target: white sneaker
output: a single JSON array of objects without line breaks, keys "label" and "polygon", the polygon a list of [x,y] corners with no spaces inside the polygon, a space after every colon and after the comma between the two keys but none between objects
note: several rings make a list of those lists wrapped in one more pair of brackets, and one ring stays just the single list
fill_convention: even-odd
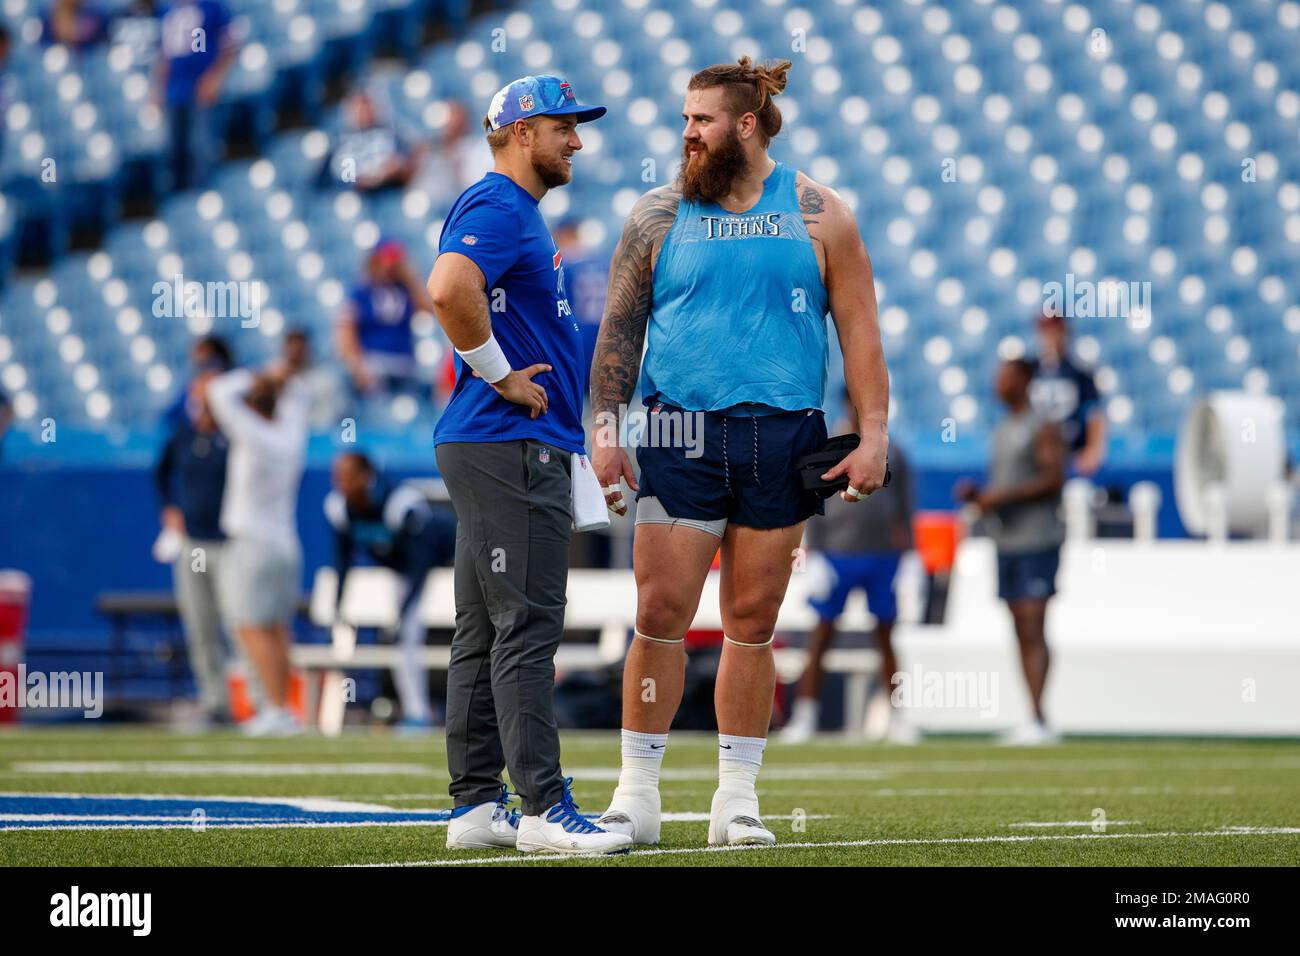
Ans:
[{"label": "white sneaker", "polygon": [[779,736],[779,742],[787,744],[800,744],[809,742],[817,732],[819,714],[817,702],[807,698],[797,698],[792,709],[791,716]]},{"label": "white sneaker", "polygon": [[271,706],[267,706],[257,713],[255,717],[242,726],[245,735],[252,737],[287,737],[300,735],[302,730],[292,713],[285,709]]},{"label": "white sneaker", "polygon": [[651,845],[659,843],[661,831],[661,798],[656,786],[618,786],[614,793],[608,808],[596,822],[603,830],[628,836],[634,844]]},{"label": "white sneaker", "polygon": [[570,788],[573,778],[566,778],[562,800],[541,816],[524,816],[520,818],[516,848],[525,853],[592,854],[626,853],[631,849],[632,837],[622,833],[609,832],[577,812],[579,807],[573,802]]},{"label": "white sneaker", "polygon": [[496,801],[454,809],[448,824],[447,849],[477,849],[516,848],[520,816],[520,811],[509,811],[508,806],[510,794],[504,785],[500,796]]},{"label": "white sneaker", "polygon": [[887,733],[887,739],[891,744],[910,746],[920,743],[922,736],[920,730],[896,709],[893,710]]},{"label": "white sneaker", "polygon": [[712,800],[708,841],[710,845],[775,845],[776,836],[761,823],[756,793],[752,790],[744,791],[724,790],[720,788],[715,794]]},{"label": "white sneaker", "polygon": [[1001,745],[1022,747],[1045,746],[1055,745],[1061,742],[1061,737],[1059,733],[1048,725],[1034,720],[1012,729],[1001,737],[1000,741]]}]

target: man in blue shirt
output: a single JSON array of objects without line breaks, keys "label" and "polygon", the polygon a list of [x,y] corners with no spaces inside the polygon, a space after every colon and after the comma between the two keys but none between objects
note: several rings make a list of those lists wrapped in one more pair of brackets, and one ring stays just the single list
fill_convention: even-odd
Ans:
[{"label": "man in blue shirt", "polygon": [[215,158],[211,132],[211,108],[217,101],[226,77],[235,60],[237,46],[231,34],[231,15],[223,0],[179,0],[161,10],[160,45],[156,68],[155,97],[167,111],[170,149],[171,189],[178,190],[202,184],[206,170]]},{"label": "man in blue shirt", "polygon": [[337,320],[337,343],[340,355],[350,374],[354,389],[360,394],[418,394],[422,386],[417,370],[412,322],[416,310],[431,308],[426,292],[410,270],[403,245],[396,240],[381,238],[368,257],[363,280],[351,289]]},{"label": "man in blue shirt", "polygon": [[[545,75],[518,79],[495,94],[484,121],[496,168],[459,197],[446,218],[428,287],[438,319],[457,352],[457,382],[435,432],[438,464],[459,519],[455,572],[457,623],[448,675],[447,750],[455,809],[447,831],[449,848],[513,847],[526,852],[616,852],[628,848],[629,838],[602,830],[578,813],[560,766],[559,738],[553,710],[554,654],[562,637],[567,586],[572,455],[583,452],[581,335],[566,294],[562,258],[537,207],[545,192],[570,182],[573,156],[582,147],[576,124],[600,118],[606,109],[579,104],[568,82]],[[507,812],[501,769],[506,766],[522,800],[523,817]]]}]

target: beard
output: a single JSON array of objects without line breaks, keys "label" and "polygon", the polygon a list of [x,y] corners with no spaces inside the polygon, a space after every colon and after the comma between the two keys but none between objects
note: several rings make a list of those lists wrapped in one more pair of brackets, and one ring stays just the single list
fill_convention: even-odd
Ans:
[{"label": "beard", "polygon": [[572,174],[572,167],[558,154],[553,157],[545,159],[537,157],[533,158],[533,167],[544,186],[548,189],[564,186],[570,182]]},{"label": "beard", "polygon": [[746,169],[747,161],[738,135],[734,128],[716,148],[709,149],[700,144],[684,144],[681,171],[677,182],[683,197],[692,202],[705,201],[714,202],[728,194],[736,177]]}]

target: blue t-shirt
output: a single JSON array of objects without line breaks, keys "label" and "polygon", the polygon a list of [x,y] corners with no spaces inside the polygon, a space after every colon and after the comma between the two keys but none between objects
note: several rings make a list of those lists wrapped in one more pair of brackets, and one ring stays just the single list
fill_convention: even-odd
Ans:
[{"label": "blue t-shirt", "polygon": [[1030,386],[1030,400],[1034,409],[1060,426],[1063,439],[1070,450],[1077,451],[1085,447],[1087,421],[1098,404],[1100,396],[1092,374],[1078,366],[1068,357],[1063,357],[1056,365],[1049,365],[1041,359],[1035,360],[1035,374]]},{"label": "blue t-shirt", "polygon": [[583,452],[585,435],[582,423],[583,353],[581,334],[567,297],[561,259],[534,197],[505,175],[492,172],[461,194],[448,215],[441,234],[438,253],[458,252],[475,262],[484,273],[492,331],[512,368],[520,370],[541,362],[553,368],[532,378],[548,393],[548,412],[532,420],[527,407],[507,401],[456,357],[456,386],[435,431],[435,444],[451,442],[502,442],[528,438],[546,442],[570,452]]},{"label": "blue t-shirt", "polygon": [[232,17],[222,0],[194,0],[170,4],[163,9],[161,17],[161,48],[169,66],[165,95],[167,105],[180,105],[194,102],[198,82],[203,73],[215,63],[226,39],[225,34]]},{"label": "blue t-shirt", "polygon": [[413,341],[411,324],[414,308],[408,289],[398,284],[360,284],[352,290],[349,298],[354,311],[357,336],[364,351],[408,356],[413,354]]}]

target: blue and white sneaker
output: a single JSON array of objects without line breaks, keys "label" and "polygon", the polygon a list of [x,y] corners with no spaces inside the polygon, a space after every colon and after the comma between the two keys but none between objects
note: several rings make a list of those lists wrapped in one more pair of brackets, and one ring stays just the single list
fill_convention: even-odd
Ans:
[{"label": "blue and white sneaker", "polygon": [[541,816],[522,816],[519,825],[517,847],[521,852],[532,853],[589,854],[607,854],[629,852],[633,838],[625,834],[607,831],[578,812],[578,806],[573,801],[571,790],[572,778],[565,778],[562,800]]},{"label": "blue and white sneaker", "polygon": [[490,849],[515,847],[519,829],[520,811],[508,809],[511,794],[503,784],[501,793],[496,801],[455,808],[448,823],[447,842],[448,849]]}]

